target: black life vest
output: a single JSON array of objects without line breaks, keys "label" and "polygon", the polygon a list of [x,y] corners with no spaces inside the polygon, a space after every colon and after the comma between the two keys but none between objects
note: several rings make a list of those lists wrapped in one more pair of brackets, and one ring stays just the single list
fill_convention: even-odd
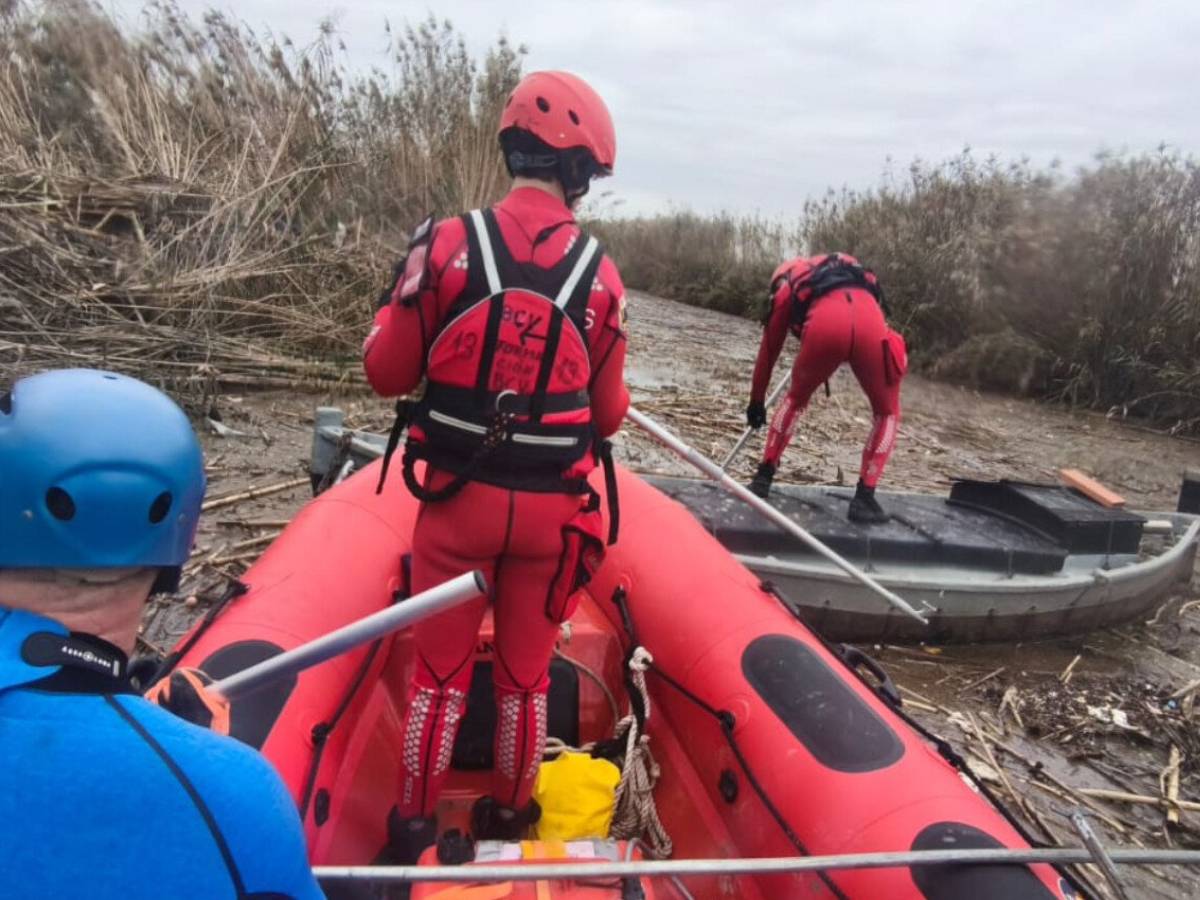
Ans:
[{"label": "black life vest", "polygon": [[887,316],[889,311],[883,291],[879,284],[874,272],[838,254],[830,254],[802,275],[794,279],[786,276],[791,287],[791,300],[790,327],[796,334],[800,333],[812,304],[820,298],[840,289],[862,289],[872,295]]}]

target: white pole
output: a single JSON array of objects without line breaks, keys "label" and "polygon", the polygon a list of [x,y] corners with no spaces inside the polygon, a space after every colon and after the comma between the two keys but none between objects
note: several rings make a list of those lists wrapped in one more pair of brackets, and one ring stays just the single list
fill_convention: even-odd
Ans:
[{"label": "white pole", "polygon": [[485,594],[488,589],[482,573],[476,570],[464,574],[300,646],[215,682],[210,687],[228,699],[251,692],[269,681],[295,674],[363,644]]},{"label": "white pole", "polygon": [[[720,466],[722,470],[727,469],[755,429],[748,426]],[[792,374],[788,372],[768,397],[765,404],[766,409],[770,409],[790,383]]]},{"label": "white pole", "polygon": [[[989,864],[1026,865],[1044,863],[1059,866],[1094,862],[1094,857],[1089,850],[1072,848],[1023,849],[992,848],[863,853],[838,855],[724,859],[692,859],[653,861],[504,864],[480,864],[441,866],[317,866],[312,871],[320,879],[379,882],[490,882],[571,879],[606,879],[628,877],[659,877],[701,875],[751,875],[928,865],[974,865]],[[1177,850],[1116,849],[1107,852],[1115,864],[1200,865],[1200,850]]]},{"label": "white pole", "polygon": [[831,549],[803,528],[735,480],[714,463],[706,458],[662,426],[631,406],[625,415],[628,419],[735,496],[747,503],[775,524],[800,540],[903,612],[924,624],[928,624],[924,616],[902,598],[882,585]]}]

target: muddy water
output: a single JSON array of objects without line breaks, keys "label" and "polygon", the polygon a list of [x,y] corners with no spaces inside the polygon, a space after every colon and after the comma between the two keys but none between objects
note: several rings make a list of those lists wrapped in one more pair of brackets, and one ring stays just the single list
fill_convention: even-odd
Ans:
[{"label": "muddy water", "polygon": [[[869,647],[905,690],[909,710],[919,721],[950,740],[1038,839],[1077,845],[1066,815],[1082,805],[1103,839],[1116,845],[1200,846],[1200,812],[1184,812],[1178,825],[1165,826],[1160,808],[1081,797],[1079,788],[1104,788],[1155,797],[1173,745],[1181,751],[1179,798],[1200,801],[1200,735],[1187,705],[1169,695],[1200,677],[1200,602],[1200,593],[1182,588],[1150,624],[1138,621],[1117,630],[1043,643],[972,647]],[[899,441],[885,477],[886,487],[944,492],[955,475],[1052,480],[1060,466],[1086,469],[1143,509],[1173,509],[1183,468],[1200,465],[1200,443],[1162,436],[1091,413],[1076,413],[913,378],[905,381]],[[721,460],[740,434],[760,329],[751,322],[636,294],[630,304],[629,381],[636,405],[680,433],[698,449]],[[247,488],[279,483],[305,474],[313,406],[332,402],[345,408],[352,426],[384,432],[389,424],[388,405],[360,392],[331,396],[252,395],[220,397],[215,403],[225,425],[243,433],[232,437],[205,436],[213,497]],[[244,543],[271,535],[310,495],[299,487],[235,504],[207,515],[185,591],[196,599],[159,604],[147,616],[146,640],[165,648],[259,550]],[[870,420],[869,407],[845,369],[831,380],[832,395],[815,397],[780,468],[780,481],[853,485]],[[1133,897],[1162,898],[1200,895],[1200,872],[1123,870]],[[618,458],[639,471],[691,475],[684,464],[628,426],[616,439]],[[762,445],[762,434],[755,436],[730,471],[748,479]],[[1093,869],[1085,874],[1094,885],[1102,881]]]}]

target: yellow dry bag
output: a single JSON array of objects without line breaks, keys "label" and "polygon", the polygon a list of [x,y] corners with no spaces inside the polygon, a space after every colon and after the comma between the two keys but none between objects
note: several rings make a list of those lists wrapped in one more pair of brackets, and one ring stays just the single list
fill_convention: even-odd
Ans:
[{"label": "yellow dry bag", "polygon": [[615,807],[615,792],[621,777],[621,770],[612,762],[582,753],[564,752],[555,759],[541,765],[534,792],[534,798],[541,807],[541,816],[535,827],[536,838],[543,840],[571,840],[608,837]]}]

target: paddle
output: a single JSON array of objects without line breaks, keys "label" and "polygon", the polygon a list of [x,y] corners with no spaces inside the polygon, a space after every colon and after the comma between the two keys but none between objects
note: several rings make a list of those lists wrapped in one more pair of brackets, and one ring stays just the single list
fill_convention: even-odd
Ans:
[{"label": "paddle", "polygon": [[775,524],[799,539],[854,578],[888,601],[893,606],[924,624],[928,624],[924,616],[898,595],[889,590],[824,544],[806,530],[740,484],[715,464],[647,416],[631,406],[625,415],[628,419],[730,493],[750,505]]},{"label": "paddle", "polygon": [[249,693],[270,681],[297,673],[378,638],[485,594],[488,589],[482,573],[476,570],[464,574],[297,647],[213,683],[210,687],[228,700]]},{"label": "paddle", "polygon": [[551,880],[604,880],[628,877],[721,876],[877,869],[907,866],[1022,865],[1043,863],[1058,866],[1095,863],[1100,852],[1112,863],[1139,865],[1200,865],[1200,851],[1183,849],[1155,850],[1140,848],[1103,849],[1054,847],[1040,848],[1011,848],[998,846],[981,848],[941,848],[913,851],[854,853],[806,856],[649,860],[582,860],[567,862],[494,863],[463,865],[356,866],[350,865],[314,866],[314,874],[323,881],[371,882],[379,884],[433,882],[521,882]]},{"label": "paddle", "polygon": [[[720,466],[721,471],[727,469],[755,429],[748,426]],[[769,410],[791,382],[791,374],[789,371],[771,393],[765,404],[765,408]]]}]

